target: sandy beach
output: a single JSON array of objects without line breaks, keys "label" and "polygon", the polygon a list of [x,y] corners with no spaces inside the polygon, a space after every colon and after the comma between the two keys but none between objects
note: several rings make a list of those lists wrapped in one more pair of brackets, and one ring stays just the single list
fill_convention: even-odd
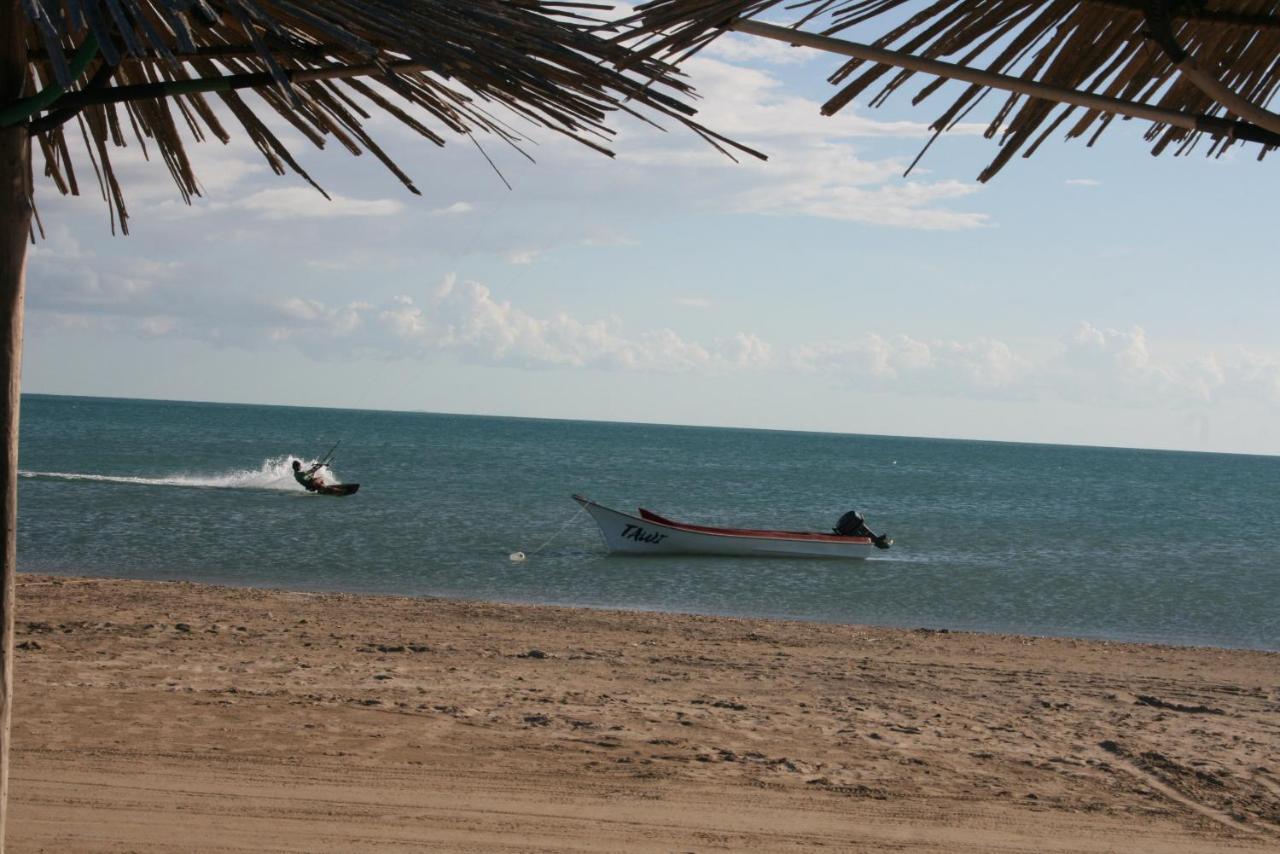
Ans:
[{"label": "sandy beach", "polygon": [[12,851],[904,851],[1274,851],[1280,849],[1280,653],[451,601],[238,589],[191,584],[50,577],[20,574],[9,842]]}]

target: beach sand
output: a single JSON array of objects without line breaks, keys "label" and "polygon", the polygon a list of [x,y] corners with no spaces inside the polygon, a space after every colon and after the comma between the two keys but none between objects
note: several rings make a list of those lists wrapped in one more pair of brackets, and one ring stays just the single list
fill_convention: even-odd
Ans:
[{"label": "beach sand", "polygon": [[173,583],[21,575],[19,581],[9,840],[11,851],[357,851],[749,851],[1164,851],[1280,851],[1280,654],[967,633],[336,594],[308,594]]}]

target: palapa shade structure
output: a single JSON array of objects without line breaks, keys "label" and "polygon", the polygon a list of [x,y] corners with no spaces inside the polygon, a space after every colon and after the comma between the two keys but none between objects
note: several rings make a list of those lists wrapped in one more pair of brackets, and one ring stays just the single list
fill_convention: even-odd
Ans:
[{"label": "palapa shade structure", "polygon": [[[840,88],[821,108],[829,116],[865,94],[873,106],[882,104],[918,72],[931,76],[911,99],[917,105],[934,95],[948,79],[969,83],[931,125],[936,136],[962,120],[994,90],[1003,98],[985,132],[988,138],[999,137],[1000,150],[978,179],[991,179],[1017,152],[1029,157],[1051,135],[1059,131],[1092,144],[1117,116],[1149,119],[1146,135],[1155,155],[1170,149],[1182,155],[1204,140],[1206,153],[1216,157],[1240,141],[1259,143],[1258,157],[1280,144],[1280,116],[1265,109],[1280,82],[1280,3],[1249,0],[880,0],[654,0],[637,8],[634,20],[646,34],[643,56],[686,57],[730,29],[851,57],[828,80]],[[750,17],[780,7],[797,19],[793,28],[765,24]],[[856,29],[879,32],[869,43],[841,38]]]},{"label": "palapa shade structure", "polygon": [[[798,30],[748,20],[785,0],[652,0],[611,30],[597,26],[588,3],[525,0],[0,0],[0,375],[7,378],[0,459],[0,517],[3,521],[0,681],[0,848],[3,844],[12,688],[17,444],[24,263],[34,210],[32,144],[39,150],[42,171],[61,193],[80,193],[86,164],[121,231],[128,230],[127,194],[112,168],[110,150],[131,141],[163,161],[185,200],[201,192],[183,140],[230,139],[226,123],[239,124],[275,171],[309,177],[260,115],[275,113],[316,146],[332,140],[355,154],[368,151],[416,193],[410,177],[388,158],[361,125],[373,110],[388,114],[439,146],[449,134],[483,131],[518,146],[521,134],[492,111],[496,106],[607,153],[609,113],[623,111],[681,122],[718,147],[747,150],[697,125],[673,65],[730,29],[835,52],[850,58],[830,79],[839,89],[822,110],[831,115],[868,92],[873,106],[884,102],[918,72],[931,76],[912,101],[926,101],[950,78],[969,83],[931,125],[938,134],[962,120],[994,90],[1007,92],[986,130],[1001,146],[980,180],[991,178],[1017,153],[1030,155],[1057,130],[1093,142],[1117,115],[1146,119],[1153,152],[1187,153],[1202,141],[1213,156],[1242,141],[1259,144],[1259,157],[1280,143],[1280,118],[1266,109],[1280,78],[1280,2],[1229,0],[804,0],[790,5]],[[878,26],[871,43],[849,41],[843,36]],[[238,92],[252,88],[261,101],[246,101]]]},{"label": "palapa shade structure", "polygon": [[[688,87],[664,61],[638,56],[589,17],[608,5],[532,0],[0,0],[0,376],[7,378],[0,471],[0,517],[3,521],[0,672],[0,849],[4,838],[12,693],[17,454],[25,251],[33,232],[33,142],[47,181],[63,193],[79,194],[89,172],[121,231],[128,231],[127,194],[112,165],[111,150],[128,143],[163,161],[184,200],[201,192],[183,140],[228,139],[234,125],[249,136],[273,170],[312,180],[262,117],[275,114],[317,147],[332,140],[354,154],[369,152],[416,194],[411,178],[386,156],[361,124],[376,111],[391,116],[435,145],[443,145],[447,135],[481,132],[518,146],[522,134],[493,110],[563,134],[608,154],[608,118],[619,111],[681,123],[722,149],[749,151],[693,123]],[[239,93],[247,88],[258,96],[250,102]]]}]

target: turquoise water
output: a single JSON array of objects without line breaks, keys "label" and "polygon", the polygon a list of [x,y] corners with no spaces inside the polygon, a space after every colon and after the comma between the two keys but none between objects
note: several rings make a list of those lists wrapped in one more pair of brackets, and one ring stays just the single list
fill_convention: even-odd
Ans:
[{"label": "turquoise water", "polygon": [[[23,400],[18,563],[23,571],[202,581],[237,585],[457,597],[804,619],[1280,649],[1280,549],[1273,534],[1279,513],[1280,458],[828,434],[28,395]],[[620,510],[642,505],[675,518],[710,524],[826,530],[852,506],[897,540],[892,550],[866,562],[715,558],[608,557],[591,520],[568,497],[575,491]],[[340,438],[335,476],[362,486],[350,499],[308,495],[288,475],[290,455],[313,459]],[[531,553],[521,565],[507,559],[516,549]]]}]

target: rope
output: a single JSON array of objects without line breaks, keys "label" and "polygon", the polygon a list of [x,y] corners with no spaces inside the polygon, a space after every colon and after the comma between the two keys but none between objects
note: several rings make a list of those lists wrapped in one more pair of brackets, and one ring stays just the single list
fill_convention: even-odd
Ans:
[{"label": "rope", "polygon": [[553,541],[573,522],[585,511],[585,507],[580,506],[576,512],[550,537],[546,541],[536,548],[527,553],[521,551],[517,551],[510,554],[509,557],[512,562],[520,562],[544,549]]}]

